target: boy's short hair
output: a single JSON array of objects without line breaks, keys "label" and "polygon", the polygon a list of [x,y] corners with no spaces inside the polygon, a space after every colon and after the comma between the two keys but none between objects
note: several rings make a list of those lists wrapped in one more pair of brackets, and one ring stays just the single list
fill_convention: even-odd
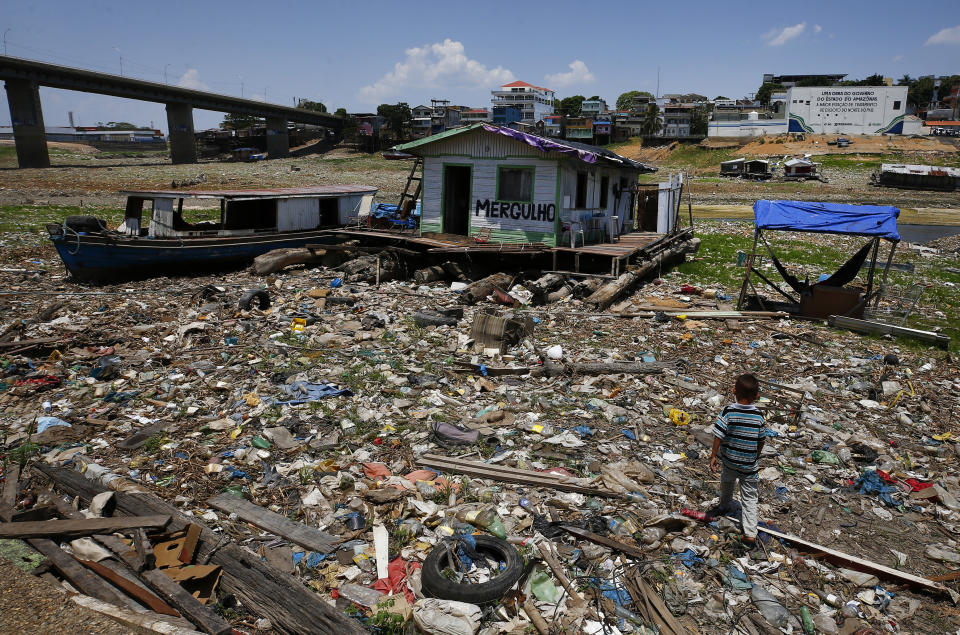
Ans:
[{"label": "boy's short hair", "polygon": [[747,373],[741,375],[737,378],[734,391],[736,396],[741,399],[746,399],[755,400],[759,393],[759,382],[753,374]]}]

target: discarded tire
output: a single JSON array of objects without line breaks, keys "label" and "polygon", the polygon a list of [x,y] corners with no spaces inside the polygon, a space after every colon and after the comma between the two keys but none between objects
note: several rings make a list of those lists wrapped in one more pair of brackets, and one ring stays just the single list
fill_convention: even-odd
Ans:
[{"label": "discarded tire", "polygon": [[269,308],[271,304],[270,297],[267,291],[263,289],[253,289],[245,292],[238,302],[239,308],[242,310],[249,310],[254,299],[257,299],[258,303],[258,309],[263,310]]},{"label": "discarded tire", "polygon": [[[476,550],[483,555],[503,564],[503,569],[487,582],[478,584],[460,583],[444,577],[442,573],[444,569],[454,566],[445,545],[441,543],[429,554],[423,564],[421,577],[424,594],[432,597],[478,604],[493,602],[502,598],[510,588],[514,586],[523,574],[523,562],[516,548],[505,541],[491,536],[475,535]],[[455,546],[451,545],[451,551],[455,551]]]},{"label": "discarded tire", "polygon": [[444,316],[437,312],[429,311],[419,311],[414,316],[414,322],[418,327],[433,326],[440,326],[444,325],[451,326],[456,325],[458,321],[457,317]]}]

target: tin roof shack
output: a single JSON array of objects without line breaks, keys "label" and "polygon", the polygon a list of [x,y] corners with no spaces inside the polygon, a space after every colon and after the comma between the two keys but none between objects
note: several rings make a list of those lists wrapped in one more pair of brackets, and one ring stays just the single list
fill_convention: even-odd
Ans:
[{"label": "tin roof shack", "polygon": [[569,241],[563,235],[574,230],[589,242],[603,242],[615,228],[617,234],[625,227],[633,227],[633,210],[638,176],[656,169],[596,147],[557,140],[483,123],[461,128],[398,146],[398,150],[424,157],[421,232],[483,237],[491,242],[514,243],[538,243],[553,246]]},{"label": "tin roof shack", "polygon": [[769,162],[770,161],[757,159],[749,160],[742,158],[721,162],[721,167],[720,176],[743,177],[754,179],[768,179],[772,177],[772,173]]},{"label": "tin roof shack", "polygon": [[814,180],[818,179],[822,180],[822,175],[820,169],[822,164],[814,162],[809,157],[790,159],[784,162],[784,172],[783,176],[784,180]]},{"label": "tin roof shack", "polygon": [[873,174],[872,181],[874,185],[907,189],[915,189],[949,191],[960,191],[960,168],[924,165],[892,164],[882,164],[879,170]]}]

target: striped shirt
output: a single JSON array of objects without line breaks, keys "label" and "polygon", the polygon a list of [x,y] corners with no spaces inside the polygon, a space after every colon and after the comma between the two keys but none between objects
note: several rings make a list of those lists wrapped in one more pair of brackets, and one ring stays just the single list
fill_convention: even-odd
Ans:
[{"label": "striped shirt", "polygon": [[724,465],[742,474],[753,474],[758,471],[759,443],[765,433],[765,421],[760,411],[753,405],[735,403],[725,407],[718,417],[714,429],[714,436],[721,441],[720,458]]}]

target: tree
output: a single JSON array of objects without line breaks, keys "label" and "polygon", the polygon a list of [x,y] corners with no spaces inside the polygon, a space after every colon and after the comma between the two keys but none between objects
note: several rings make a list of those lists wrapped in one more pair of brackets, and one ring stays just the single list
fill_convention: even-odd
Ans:
[{"label": "tree", "polygon": [[345,108],[341,107],[335,111],[334,115],[341,118],[346,118],[349,116]]},{"label": "tree", "polygon": [[934,88],[934,80],[930,77],[926,77],[914,81],[908,88],[907,100],[908,104],[915,106],[923,106],[929,103],[932,99]]},{"label": "tree", "polygon": [[135,130],[139,127],[131,123],[127,122],[115,122],[111,121],[106,123],[98,122],[98,127],[101,128],[115,130]]},{"label": "tree", "polygon": [[820,78],[813,77],[800,80],[796,84],[797,87],[824,87],[834,85],[833,81],[827,78]]},{"label": "tree", "polygon": [[262,118],[247,114],[239,113],[227,113],[220,125],[221,128],[227,130],[237,130],[246,129],[258,126],[263,125],[264,121]]},{"label": "tree", "polygon": [[328,112],[327,107],[322,103],[309,100],[305,99],[298,99],[297,107],[308,110],[324,113]]},{"label": "tree", "polygon": [[762,84],[762,85],[756,94],[756,100],[765,105],[769,103],[771,94],[775,92],[785,91],[786,89],[782,84],[766,82]]},{"label": "tree", "polygon": [[654,136],[660,132],[662,125],[660,118],[660,111],[656,103],[651,103],[644,116],[641,126],[643,136]]},{"label": "tree", "polygon": [[728,100],[731,98],[724,96],[721,95],[714,98],[714,101],[721,100]]},{"label": "tree", "polygon": [[412,110],[406,102],[399,102],[396,104],[380,104],[377,109],[377,114],[385,118],[387,123],[387,127],[393,132],[396,138],[403,138],[405,128],[412,117]]},{"label": "tree", "polygon": [[622,93],[617,99],[615,108],[618,110],[632,110],[635,97],[646,96],[652,99],[654,96],[650,93],[646,91],[633,90]]},{"label": "tree", "polygon": [[559,106],[557,109],[560,114],[567,117],[578,117],[581,113],[582,104],[585,99],[585,97],[581,95],[575,95],[575,96],[563,98],[559,102]]},{"label": "tree", "polygon": [[909,86],[915,81],[909,74],[905,74],[897,83],[898,86]]},{"label": "tree", "polygon": [[864,86],[885,86],[886,82],[884,78],[881,74],[873,74],[859,81],[857,85]]},{"label": "tree", "polygon": [[589,97],[590,102],[591,101],[597,101],[602,99],[600,96],[596,95]]},{"label": "tree", "polygon": [[704,104],[695,106],[692,112],[690,134],[693,136],[707,136],[708,132],[708,125],[710,109],[708,105]]},{"label": "tree", "polygon": [[335,111],[334,115],[344,120],[344,122],[341,134],[343,139],[351,142],[355,141],[357,129],[356,119],[348,114],[345,108],[341,107]]}]

